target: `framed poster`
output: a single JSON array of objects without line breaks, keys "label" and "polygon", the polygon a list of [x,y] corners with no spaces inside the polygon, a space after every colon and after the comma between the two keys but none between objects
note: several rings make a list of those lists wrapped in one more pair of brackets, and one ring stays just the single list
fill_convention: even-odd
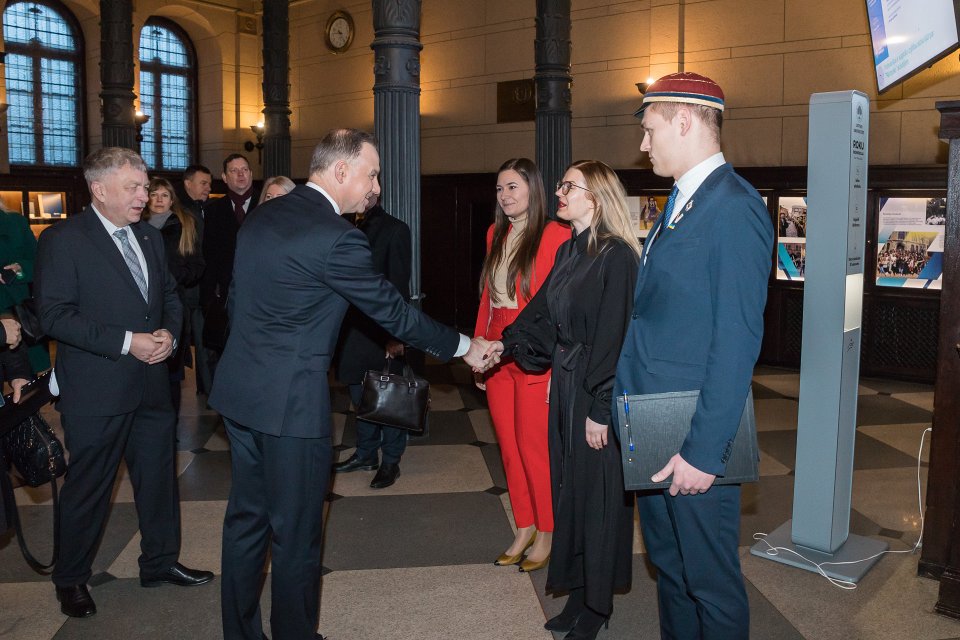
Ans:
[{"label": "framed poster", "polygon": [[942,285],[942,266],[946,208],[946,198],[896,198],[880,197],[879,202],[876,282],[877,286],[940,290]]},{"label": "framed poster", "polygon": [[807,214],[807,205],[805,197],[786,196],[778,199],[778,213],[776,219],[778,237],[777,252],[777,267],[776,272],[778,280],[804,281],[805,267],[805,249],[806,239],[805,234]]},{"label": "framed poster", "polygon": [[636,235],[643,243],[657,218],[663,210],[669,195],[642,195],[640,196],[630,196],[626,198],[632,227]]}]

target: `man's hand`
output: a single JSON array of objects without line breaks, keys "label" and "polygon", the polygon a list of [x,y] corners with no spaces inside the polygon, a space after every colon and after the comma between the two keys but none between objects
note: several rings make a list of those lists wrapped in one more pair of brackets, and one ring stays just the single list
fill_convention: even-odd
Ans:
[{"label": "man's hand", "polygon": [[491,343],[483,338],[478,336],[473,338],[467,353],[463,355],[464,361],[472,367],[474,372],[479,373],[484,372],[499,362],[499,355],[492,355],[492,345],[496,344],[500,344],[500,353],[503,349],[501,343]]},{"label": "man's hand", "polygon": [[672,474],[673,478],[669,490],[670,496],[675,496],[679,493],[683,495],[694,495],[706,492],[712,485],[716,476],[702,472],[685,461],[678,453],[673,456],[665,467],[651,477],[652,482],[662,482]]},{"label": "man's hand", "polygon": [[20,327],[20,323],[16,320],[12,318],[4,318],[0,320],[6,335],[6,343],[11,348],[15,348],[19,345],[21,338]]},{"label": "man's hand", "polygon": [[161,362],[170,356],[174,347],[173,335],[166,329],[159,329],[153,332],[152,336],[160,340],[157,350],[154,355],[147,363],[154,364]]},{"label": "man's hand", "polygon": [[385,358],[396,358],[404,355],[405,348],[403,343],[389,339],[385,347]]},{"label": "man's hand", "polygon": [[607,445],[608,437],[608,426],[598,423],[587,417],[586,420],[586,440],[589,447],[600,450]]},{"label": "man's hand", "polygon": [[21,378],[16,378],[11,381],[11,386],[13,394],[13,401],[15,404],[20,402],[21,397],[21,391],[24,386],[28,384],[29,380]]},{"label": "man's hand", "polygon": [[147,333],[133,333],[129,350],[129,354],[142,361],[149,364],[153,364],[152,359],[163,349],[163,338]]}]

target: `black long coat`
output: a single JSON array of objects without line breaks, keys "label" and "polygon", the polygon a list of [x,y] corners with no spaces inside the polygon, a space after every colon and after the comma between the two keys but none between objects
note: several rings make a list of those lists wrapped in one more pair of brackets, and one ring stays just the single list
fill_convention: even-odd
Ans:
[{"label": "black long coat", "polygon": [[[167,256],[167,264],[176,281],[178,294],[186,309],[186,290],[197,286],[204,272],[205,264],[201,250],[200,242],[198,237],[196,250],[193,254],[184,255],[180,253],[179,248],[183,226],[175,214],[171,214],[164,223],[161,231]],[[179,370],[186,364],[190,364],[186,360],[190,346],[190,336],[193,329],[189,321],[189,314],[184,313],[184,319],[181,334],[178,338],[178,348],[168,361],[168,366],[175,371]]]},{"label": "black long coat", "polygon": [[[358,228],[367,236],[370,246],[374,271],[383,275],[398,291],[405,300],[410,300],[409,288],[412,254],[410,229],[404,222],[392,216],[378,205],[367,211]],[[382,368],[385,360],[385,346],[392,336],[359,310],[351,306],[345,317],[338,345],[337,375],[343,384],[358,384],[362,382],[366,370]]]},{"label": "black long coat", "polygon": [[552,362],[549,426],[549,446],[555,527],[546,587],[557,592],[584,586],[587,606],[603,614],[612,611],[613,590],[629,588],[631,581],[633,503],[624,490],[619,445],[612,427],[608,433],[608,445],[598,451],[588,446],[584,435],[587,417],[601,424],[611,425],[612,391],[617,361],[630,317],[637,269],[637,257],[629,246],[618,240],[602,241],[596,254],[588,253],[588,229],[560,247],[554,268],[542,288],[504,333],[505,350],[522,368],[536,370]]}]

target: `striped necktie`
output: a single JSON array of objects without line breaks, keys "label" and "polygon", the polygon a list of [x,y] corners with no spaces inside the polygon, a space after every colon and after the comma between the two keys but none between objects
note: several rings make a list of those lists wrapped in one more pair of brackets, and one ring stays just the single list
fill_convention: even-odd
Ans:
[{"label": "striped necktie", "polygon": [[114,236],[120,241],[123,256],[132,275],[145,301],[148,301],[147,284],[140,262],[134,250],[131,245],[125,228],[121,228],[114,232]]}]

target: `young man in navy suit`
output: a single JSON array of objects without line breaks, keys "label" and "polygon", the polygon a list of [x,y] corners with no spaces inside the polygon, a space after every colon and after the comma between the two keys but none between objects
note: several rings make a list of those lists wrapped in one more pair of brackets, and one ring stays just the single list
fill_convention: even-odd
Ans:
[{"label": "young man in navy suit", "polygon": [[332,459],[330,397],[327,377],[344,313],[351,304],[383,327],[389,334],[442,360],[461,355],[472,367],[486,368],[482,356],[488,342],[470,339],[418,312],[374,269],[367,237],[339,214],[360,212],[379,195],[379,157],[374,137],[361,131],[340,128],[327,134],[313,152],[308,183],[261,205],[239,230],[229,303],[230,334],[215,378],[209,404],[223,416],[231,446],[232,486],[224,523],[222,565],[222,616],[225,639],[261,640],[260,585],[268,550],[271,558],[272,633],[275,640],[315,640],[319,614],[320,552],[323,506],[329,482]]},{"label": "young man in navy suit", "polygon": [[617,394],[642,394],[694,390],[700,393],[690,430],[680,449],[652,481],[672,480],[668,490],[638,492],[637,498],[645,546],[657,570],[661,638],[691,640],[741,640],[749,637],[749,608],[739,562],[740,485],[714,485],[715,478],[723,475],[731,443],[736,433],[762,340],[764,306],[772,261],[773,229],[769,213],[757,191],[734,172],[721,153],[720,140],[724,94],[710,78],[687,72],[667,75],[651,85],[638,112],[644,131],[641,150],[648,153],[655,173],[676,180],[665,210],[651,229],[645,245],[635,291],[634,310],[618,365],[615,387]]},{"label": "young man in navy suit", "polygon": [[107,147],[88,155],[82,168],[93,201],[87,209],[46,230],[39,239],[35,281],[40,320],[45,333],[58,341],[55,372],[69,465],[60,500],[60,554],[52,575],[63,614],[74,617],[92,616],[97,610],[86,586],[110,508],[110,500],[120,460],[124,458],[132,481],[141,537],[140,576],[142,586],[152,587],[167,583],[186,587],[212,581],[213,573],[187,569],[177,562],[180,549],[180,514],[175,461],[175,414],[171,403],[166,359],[172,352],[181,327],[182,307],[168,264],[160,231],[139,220],[148,199],[146,166],[138,154],[128,149]]}]

